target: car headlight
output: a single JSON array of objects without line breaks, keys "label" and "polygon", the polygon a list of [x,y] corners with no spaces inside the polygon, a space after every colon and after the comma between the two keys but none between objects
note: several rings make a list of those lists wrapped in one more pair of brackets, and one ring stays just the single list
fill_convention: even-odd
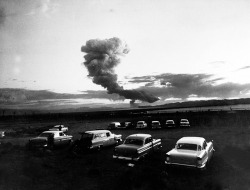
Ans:
[{"label": "car headlight", "polygon": [[202,165],[202,158],[198,157],[197,158],[197,165],[200,166]]}]

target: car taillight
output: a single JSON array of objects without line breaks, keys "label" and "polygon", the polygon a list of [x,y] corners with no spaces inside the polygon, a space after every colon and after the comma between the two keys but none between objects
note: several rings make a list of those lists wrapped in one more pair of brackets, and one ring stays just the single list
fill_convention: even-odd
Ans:
[{"label": "car taillight", "polygon": [[169,162],[170,161],[170,157],[167,153],[166,155],[166,161]]},{"label": "car taillight", "polygon": [[202,165],[202,158],[198,157],[197,158],[197,165],[200,166]]}]

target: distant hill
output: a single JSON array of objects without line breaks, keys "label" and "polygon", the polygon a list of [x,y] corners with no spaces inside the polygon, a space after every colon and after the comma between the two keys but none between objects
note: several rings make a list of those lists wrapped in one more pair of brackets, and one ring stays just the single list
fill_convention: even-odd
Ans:
[{"label": "distant hill", "polygon": [[57,109],[45,109],[47,110],[39,109],[0,109],[0,116],[13,115],[31,115],[59,113],[88,112],[110,111],[121,111],[123,110],[137,112],[141,110],[141,109],[145,110],[149,109],[154,110],[161,109],[165,109],[186,108],[206,107],[219,106],[228,106],[248,104],[250,105],[250,98],[245,98],[243,99],[230,99],[216,100],[196,101],[178,102],[155,106],[139,106],[134,108],[130,107],[131,108],[125,108],[121,106],[117,105],[115,106],[117,107],[98,107],[93,108],[87,107],[69,108]]},{"label": "distant hill", "polygon": [[235,105],[244,104],[250,104],[250,98],[246,98],[242,99],[232,99],[214,100],[207,100],[195,101],[179,102],[166,104],[162,105],[154,106],[139,106],[139,108],[153,108],[153,107],[170,109],[171,108],[189,108],[200,107],[225,106]]}]

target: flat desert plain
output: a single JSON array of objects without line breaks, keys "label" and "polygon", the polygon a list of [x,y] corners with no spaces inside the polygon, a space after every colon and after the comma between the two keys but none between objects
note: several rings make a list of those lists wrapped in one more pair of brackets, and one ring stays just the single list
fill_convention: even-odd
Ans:
[{"label": "flat desert plain", "polygon": [[[78,190],[117,189],[121,190],[140,189],[209,189],[239,190],[250,189],[250,116],[249,112],[239,113],[213,113],[205,112],[200,114],[196,113],[155,115],[117,116],[113,115],[109,117],[97,116],[89,118],[87,117],[73,119],[65,117],[50,118],[49,120],[29,118],[23,119],[11,118],[1,120],[0,125],[1,130],[6,131],[6,136],[0,139],[0,189],[7,190],[58,190]],[[186,118],[190,120],[191,128],[181,128],[153,130],[148,129],[140,130],[133,129],[115,130],[111,130],[114,134],[122,134],[124,140],[129,134],[142,133],[147,133],[162,140],[162,149],[152,154],[142,161],[132,165],[127,162],[116,161],[112,159],[113,151],[113,147],[106,148],[100,151],[94,151],[86,153],[75,154],[71,152],[70,147],[66,147],[50,151],[51,150],[43,151],[39,150],[35,151],[27,150],[26,146],[28,139],[36,136],[42,131],[56,124],[63,124],[69,127],[68,134],[73,135],[74,140],[80,137],[78,133],[82,131],[91,130],[98,128],[107,128],[108,124],[113,121],[130,121],[135,122],[141,120],[145,120],[149,122],[153,120],[159,120],[163,123],[168,119],[174,119],[177,123],[180,118]],[[174,147],[177,140],[184,136],[200,136],[206,138],[207,141],[213,140],[214,143],[215,153],[206,170],[202,171],[198,171],[194,169],[178,168],[169,168],[164,165],[165,154]]]}]

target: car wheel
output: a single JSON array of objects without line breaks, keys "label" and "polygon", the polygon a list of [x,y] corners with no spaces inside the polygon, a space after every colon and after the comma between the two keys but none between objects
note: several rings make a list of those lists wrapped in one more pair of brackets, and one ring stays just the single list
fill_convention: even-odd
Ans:
[{"label": "car wheel", "polygon": [[97,151],[100,151],[103,147],[104,146],[100,145],[97,147]]}]

